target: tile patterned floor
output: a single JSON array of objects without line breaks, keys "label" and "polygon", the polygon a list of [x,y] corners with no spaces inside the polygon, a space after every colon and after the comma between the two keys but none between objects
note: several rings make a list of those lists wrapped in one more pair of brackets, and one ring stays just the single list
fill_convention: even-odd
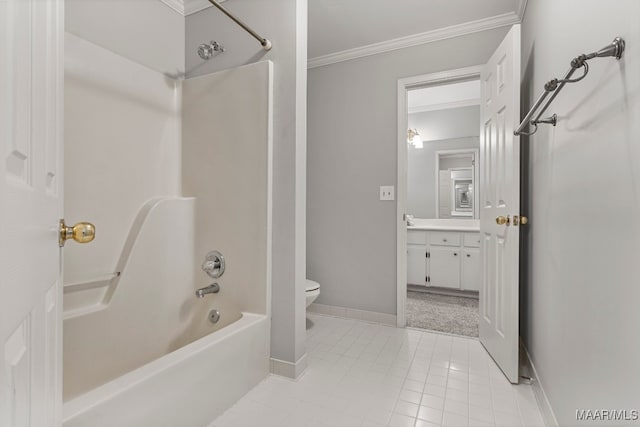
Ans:
[{"label": "tile patterned floor", "polygon": [[307,344],[309,367],[297,381],[271,375],[212,423],[209,427],[409,427],[434,427],[438,426],[473,427],[497,426],[514,427],[543,427],[544,423],[530,385],[511,386],[477,340],[407,329],[401,329],[357,321],[309,314],[308,318],[314,324],[308,331]]}]

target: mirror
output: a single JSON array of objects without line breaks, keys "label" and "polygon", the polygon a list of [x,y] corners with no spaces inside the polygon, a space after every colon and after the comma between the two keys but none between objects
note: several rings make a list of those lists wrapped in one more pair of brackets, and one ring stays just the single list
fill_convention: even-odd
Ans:
[{"label": "mirror", "polygon": [[480,85],[479,80],[472,80],[443,85],[420,88],[409,91],[409,107],[407,141],[408,146],[407,195],[407,214],[419,219],[457,219],[466,220],[479,218],[478,206],[479,198],[477,184],[479,180],[479,172],[476,161],[479,157],[479,137],[480,109],[479,105]]},{"label": "mirror", "polygon": [[478,149],[469,149],[437,151],[435,167],[438,172],[436,182],[438,209],[436,218],[447,219],[477,219],[478,194],[475,190],[479,177],[476,176],[476,160],[478,156]]}]

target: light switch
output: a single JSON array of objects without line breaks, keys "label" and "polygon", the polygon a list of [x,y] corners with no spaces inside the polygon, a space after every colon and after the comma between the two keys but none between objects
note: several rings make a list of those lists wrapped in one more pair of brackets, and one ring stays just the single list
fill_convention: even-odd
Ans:
[{"label": "light switch", "polygon": [[393,201],[395,198],[394,186],[380,186],[380,200],[383,201]]}]

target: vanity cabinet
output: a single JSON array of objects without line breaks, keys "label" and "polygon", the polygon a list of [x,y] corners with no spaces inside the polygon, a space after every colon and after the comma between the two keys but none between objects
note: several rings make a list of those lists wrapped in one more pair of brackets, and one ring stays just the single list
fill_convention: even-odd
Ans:
[{"label": "vanity cabinet", "polygon": [[408,284],[477,291],[480,289],[481,279],[480,238],[479,232],[441,231],[422,230],[408,230],[407,239],[407,280]]},{"label": "vanity cabinet", "polygon": [[432,245],[428,251],[429,256],[427,265],[428,271],[428,278],[427,286],[443,287],[450,288],[460,289],[461,284],[460,257],[460,248],[456,247],[449,247]]},{"label": "vanity cabinet", "polygon": [[467,248],[465,247],[462,252],[462,268],[461,268],[465,289],[479,291],[482,281],[480,252],[480,248]]},{"label": "vanity cabinet", "polygon": [[423,232],[415,232],[409,231],[407,238],[407,282],[410,284],[421,285],[425,285],[426,279],[426,234]]}]

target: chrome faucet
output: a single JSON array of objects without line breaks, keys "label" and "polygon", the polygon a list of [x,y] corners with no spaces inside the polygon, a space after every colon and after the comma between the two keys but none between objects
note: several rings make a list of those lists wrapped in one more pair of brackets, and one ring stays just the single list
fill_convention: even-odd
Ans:
[{"label": "chrome faucet", "polygon": [[197,298],[203,298],[205,295],[210,294],[218,293],[220,291],[220,287],[217,282],[212,284],[206,287],[198,289],[194,292]]}]

